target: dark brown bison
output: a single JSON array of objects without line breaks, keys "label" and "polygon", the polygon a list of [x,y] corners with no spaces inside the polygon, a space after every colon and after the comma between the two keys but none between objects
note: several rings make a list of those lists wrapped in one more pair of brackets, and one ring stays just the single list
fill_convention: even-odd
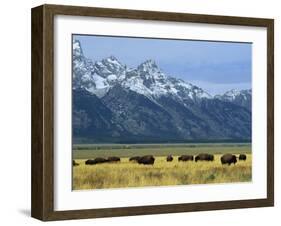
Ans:
[{"label": "dark brown bison", "polygon": [[234,155],[230,154],[226,154],[221,157],[221,162],[222,164],[226,164],[230,165],[233,164],[231,163],[236,164],[237,161],[237,157]]},{"label": "dark brown bison", "polygon": [[137,161],[139,164],[149,165],[153,165],[155,160],[155,158],[151,155],[148,155],[140,157]]},{"label": "dark brown bison", "polygon": [[91,159],[89,159],[85,161],[86,166],[87,165],[91,165],[95,164],[95,161]]},{"label": "dark brown bison", "polygon": [[173,161],[173,159],[172,155],[168,155],[166,159],[167,162],[169,162]]},{"label": "dark brown bison", "polygon": [[178,156],[178,161],[193,161],[194,159],[193,155],[183,155],[179,157]]},{"label": "dark brown bison", "polygon": [[239,156],[239,160],[244,160],[244,162],[247,158],[246,154],[240,154]]},{"label": "dark brown bison", "polygon": [[74,166],[78,166],[79,165],[74,159],[72,162],[73,167]]},{"label": "dark brown bison", "polygon": [[130,158],[129,157],[129,161],[134,161],[136,162],[142,157],[138,156],[134,156]]},{"label": "dark brown bison", "polygon": [[121,161],[119,157],[118,157],[112,156],[114,157],[108,157],[107,161],[110,162],[120,162]]},{"label": "dark brown bison", "polygon": [[200,154],[195,157],[195,162],[200,161],[213,161],[214,159],[214,155],[205,153],[201,154]]},{"label": "dark brown bison", "polygon": [[91,159],[86,161],[85,164],[88,165],[93,165],[103,163],[108,162],[108,160],[104,158],[98,157],[98,158],[93,159],[95,160],[91,160]]}]

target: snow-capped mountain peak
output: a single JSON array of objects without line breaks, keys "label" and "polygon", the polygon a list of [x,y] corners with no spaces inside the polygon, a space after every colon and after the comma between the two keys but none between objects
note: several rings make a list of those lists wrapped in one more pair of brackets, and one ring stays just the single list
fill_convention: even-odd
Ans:
[{"label": "snow-capped mountain peak", "polygon": [[158,73],[163,74],[158,66],[154,60],[150,59],[148,60],[147,60],[140,64],[137,68],[137,70],[144,73],[148,73],[149,75],[149,73],[153,74]]},{"label": "snow-capped mountain peak", "polygon": [[164,95],[168,95],[175,99],[181,100],[185,100],[189,99],[194,100],[198,100],[202,98],[212,98],[212,96],[200,88],[182,80],[165,75],[159,68],[154,60],[150,59],[142,63],[136,69],[128,68],[123,64],[114,56],[110,56],[99,61],[93,62],[85,57],[82,50],[81,45],[79,41],[73,41],[73,78],[74,76],[73,84],[73,88],[78,88],[85,89],[101,98],[114,86],[119,85],[125,89],[131,90],[152,99],[158,98]]},{"label": "snow-capped mountain peak", "polygon": [[[96,61],[94,64],[94,69],[95,73],[102,77],[106,78],[109,76],[113,77],[117,79],[119,76],[123,74],[126,68],[126,66],[120,63],[114,56],[110,56],[110,57],[102,59],[101,61]],[[112,76],[113,75],[115,76]]]},{"label": "snow-capped mountain peak", "polygon": [[243,106],[249,109],[249,110],[251,109],[252,97],[252,89],[242,90],[233,89],[226,92],[222,95],[217,95],[213,98],[218,99],[224,101],[231,102],[241,106]]},{"label": "snow-capped mountain peak", "polygon": [[80,42],[78,41],[80,40],[75,40],[74,38],[73,43],[73,56],[78,57],[83,56],[83,53]]},{"label": "snow-capped mountain peak", "polygon": [[121,63],[120,63],[116,57],[111,55],[111,56],[108,57],[103,59],[102,62],[104,64],[110,67],[117,68],[124,68],[125,66]]},{"label": "snow-capped mountain peak", "polygon": [[246,98],[247,95],[251,95],[251,89],[246,90],[242,90],[232,89],[226,92],[222,95],[216,95],[215,98],[220,99],[231,101],[232,101],[239,97]]},{"label": "snow-capped mountain peak", "polygon": [[159,70],[159,69],[155,61],[151,59],[149,59],[145,61],[138,66],[138,70],[143,71],[158,70]]},{"label": "snow-capped mountain peak", "polygon": [[232,89],[228,91],[224,94],[225,97],[231,100],[233,100],[236,96],[240,95],[240,91],[236,89]]},{"label": "snow-capped mountain peak", "polygon": [[242,139],[251,140],[251,90],[231,90],[222,95],[213,97],[201,88],[174,76],[167,75],[159,68],[154,60],[148,60],[134,68],[129,68],[113,55],[95,62],[84,56],[80,41],[73,40],[73,138],[79,140],[82,133],[82,139],[97,142],[118,142],[122,143],[129,142],[163,142],[163,139],[170,142],[177,141],[188,142],[193,139],[198,140],[217,140]]}]

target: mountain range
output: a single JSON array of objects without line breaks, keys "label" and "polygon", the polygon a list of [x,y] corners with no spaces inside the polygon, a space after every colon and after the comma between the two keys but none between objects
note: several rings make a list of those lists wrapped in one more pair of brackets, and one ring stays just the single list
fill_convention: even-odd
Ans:
[{"label": "mountain range", "polygon": [[167,75],[159,68],[154,60],[147,60],[135,68],[130,68],[120,62],[117,58],[113,56],[94,62],[84,56],[82,46],[78,40],[73,40],[73,47],[73,119],[73,142],[128,143],[175,142],[224,140],[251,140],[251,90],[231,90],[222,95],[213,96],[199,87],[177,78]]}]

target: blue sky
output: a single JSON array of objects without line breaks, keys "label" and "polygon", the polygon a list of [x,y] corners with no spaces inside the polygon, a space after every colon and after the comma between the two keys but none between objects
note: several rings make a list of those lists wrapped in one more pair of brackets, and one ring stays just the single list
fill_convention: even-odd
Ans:
[{"label": "blue sky", "polygon": [[85,56],[95,61],[100,60],[113,54],[121,62],[130,67],[136,67],[141,63],[148,59],[153,59],[165,74],[190,82],[204,89],[211,94],[220,94],[231,89],[246,89],[251,88],[252,58],[252,44],[248,43],[220,42],[197,41],[185,40],[149,39],[101,36],[85,35],[74,35],[74,38],[80,41]]}]

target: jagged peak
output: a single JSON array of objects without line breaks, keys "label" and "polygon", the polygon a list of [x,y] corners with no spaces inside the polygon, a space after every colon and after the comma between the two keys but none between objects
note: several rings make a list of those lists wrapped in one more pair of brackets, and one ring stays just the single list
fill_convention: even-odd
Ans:
[{"label": "jagged peak", "polygon": [[81,45],[79,40],[74,38],[72,41],[73,41],[73,44],[78,44],[80,48],[81,46],[79,45]]},{"label": "jagged peak", "polygon": [[103,58],[102,61],[115,61],[119,62],[119,61],[114,55],[110,55],[110,56]]},{"label": "jagged peak", "polygon": [[[80,73],[78,78],[81,78],[78,85],[83,86],[84,85],[87,89],[91,88],[93,93],[99,90],[107,90],[116,85],[121,84],[125,87],[145,95],[151,96],[172,95],[176,96],[178,98],[189,99],[208,98],[223,98],[225,97],[231,99],[236,96],[239,91],[235,89],[229,90],[229,96],[223,95],[213,97],[203,89],[179,78],[168,76],[160,70],[154,59],[149,59],[140,64],[137,68],[127,68],[125,64],[123,64],[113,55],[109,55],[109,56],[98,61],[93,62],[89,60],[87,64],[87,58],[79,57],[77,59],[78,63],[74,65],[78,68],[75,73]],[[79,56],[82,52],[80,41],[74,39],[73,42],[74,55]],[[247,92],[241,94],[247,96]],[[80,65],[79,61],[84,62]]]},{"label": "jagged peak", "polygon": [[219,94],[214,96],[214,98],[218,99],[222,99],[233,100],[237,97],[240,96],[251,95],[252,93],[252,89],[240,89],[242,90],[236,89],[232,89],[227,91],[223,94]]},{"label": "jagged peak", "polygon": [[236,89],[232,89],[224,93],[224,95],[235,95],[235,96],[246,93],[251,93],[251,89],[244,89],[240,90]]},{"label": "jagged peak", "polygon": [[145,61],[138,66],[138,70],[139,69],[141,70],[150,68],[155,69],[159,69],[157,64],[156,63],[153,59],[149,59]]},{"label": "jagged peak", "polygon": [[242,92],[240,93],[242,93],[252,94],[252,89],[245,89],[240,91]]},{"label": "jagged peak", "polygon": [[106,59],[114,61],[118,61],[118,60],[114,55],[110,55],[110,56],[106,58]]},{"label": "jagged peak", "polygon": [[111,55],[108,57],[104,58],[100,61],[95,62],[99,64],[101,63],[107,65],[115,65],[119,67],[124,67],[126,66],[122,64],[115,56]]},{"label": "jagged peak", "polygon": [[76,39],[73,39],[73,54],[76,56],[82,56],[83,54],[83,50],[82,50],[80,41]]},{"label": "jagged peak", "polygon": [[224,95],[228,95],[226,96],[231,95],[236,95],[240,94],[240,91],[237,89],[232,89],[230,90],[225,92]]}]

